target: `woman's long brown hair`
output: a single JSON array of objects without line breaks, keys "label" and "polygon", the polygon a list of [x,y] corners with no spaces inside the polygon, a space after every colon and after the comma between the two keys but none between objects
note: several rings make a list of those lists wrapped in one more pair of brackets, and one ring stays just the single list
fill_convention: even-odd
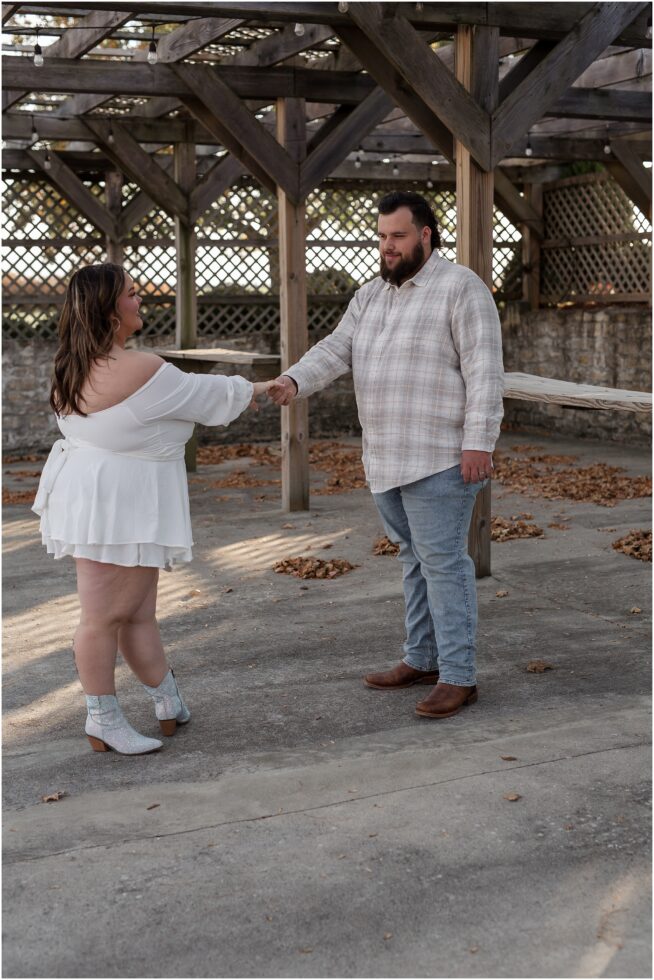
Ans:
[{"label": "woman's long brown hair", "polygon": [[58,327],[59,346],[55,355],[53,378],[50,397],[50,404],[57,415],[72,414],[86,415],[80,405],[81,391],[95,361],[99,358],[107,358],[114,342],[115,322],[117,315],[117,303],[126,281],[125,273],[122,267],[111,263],[86,266],[74,273],[69,282]]}]

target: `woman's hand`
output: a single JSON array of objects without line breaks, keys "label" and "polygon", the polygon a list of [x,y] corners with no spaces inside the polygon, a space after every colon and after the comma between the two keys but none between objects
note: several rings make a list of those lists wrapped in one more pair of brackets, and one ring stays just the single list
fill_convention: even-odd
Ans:
[{"label": "woman's hand", "polygon": [[249,407],[256,411],[260,410],[257,402],[257,398],[264,394],[276,383],[273,379],[265,382],[253,382],[253,396]]}]

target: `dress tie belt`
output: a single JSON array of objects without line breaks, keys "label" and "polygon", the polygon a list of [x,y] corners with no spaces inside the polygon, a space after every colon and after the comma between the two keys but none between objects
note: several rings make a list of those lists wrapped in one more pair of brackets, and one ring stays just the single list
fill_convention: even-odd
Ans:
[{"label": "dress tie belt", "polygon": [[67,439],[63,438],[55,441],[42,471],[39,486],[32,509],[39,516],[46,510],[49,498],[57,478],[70,454],[76,448]]}]

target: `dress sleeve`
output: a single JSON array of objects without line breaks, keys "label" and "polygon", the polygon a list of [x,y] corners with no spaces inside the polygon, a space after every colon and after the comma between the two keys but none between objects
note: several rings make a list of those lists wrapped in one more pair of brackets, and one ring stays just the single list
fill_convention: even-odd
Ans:
[{"label": "dress sleeve", "polygon": [[136,416],[143,422],[172,419],[200,423],[210,426],[227,425],[241,414],[251,401],[253,394],[253,384],[241,376],[206,375],[184,372],[169,363],[158,374],[149,385],[130,399],[130,407]]}]

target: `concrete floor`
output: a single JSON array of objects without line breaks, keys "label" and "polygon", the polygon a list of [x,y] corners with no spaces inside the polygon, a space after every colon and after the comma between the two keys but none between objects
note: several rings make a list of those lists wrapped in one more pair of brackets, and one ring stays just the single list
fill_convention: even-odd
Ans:
[{"label": "concrete floor", "polygon": [[[370,554],[381,529],[368,491],[313,497],[311,512],[286,516],[279,511],[277,486],[217,491],[206,483],[244,465],[240,459],[204,469],[191,491],[196,544],[194,563],[161,578],[159,611],[163,637],[194,719],[153,757],[93,754],[83,734],[84,707],[69,647],[77,616],[73,563],[46,558],[38,541],[37,520],[25,505],[5,507],[4,562],[5,856],[4,977],[650,977],[649,794],[650,566],[612,550],[611,542],[633,528],[651,528],[650,499],[625,501],[610,509],[591,504],[533,499],[494,488],[494,513],[505,516],[529,510],[546,537],[493,545],[493,576],[479,582],[479,703],[451,719],[431,722],[414,716],[415,688],[390,694],[364,689],[360,676],[399,660],[403,633],[399,566],[394,559]],[[513,434],[501,437],[505,446],[536,442],[551,451],[624,466],[634,475],[649,471],[647,451]],[[335,581],[300,581],[271,571],[275,559],[300,554],[347,558],[361,567]],[[127,716],[143,733],[158,733],[149,704],[134,678],[121,665],[117,687]],[[552,663],[554,670],[529,674],[525,664],[536,656]],[[36,464],[5,466],[7,486],[28,487],[10,476]],[[40,803],[43,794],[65,791],[58,803]],[[563,514],[570,530],[546,529]],[[250,473],[274,478],[278,473],[252,467]]]}]

